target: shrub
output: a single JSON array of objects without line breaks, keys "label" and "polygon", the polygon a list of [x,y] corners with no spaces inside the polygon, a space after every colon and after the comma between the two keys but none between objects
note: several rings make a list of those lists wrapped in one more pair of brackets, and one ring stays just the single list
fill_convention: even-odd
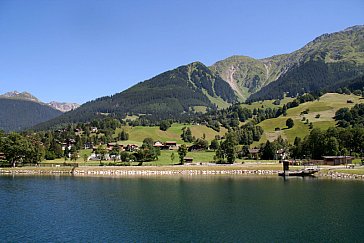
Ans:
[{"label": "shrub", "polygon": [[288,118],[286,121],[286,125],[288,128],[292,128],[294,126],[294,122],[292,118]]}]

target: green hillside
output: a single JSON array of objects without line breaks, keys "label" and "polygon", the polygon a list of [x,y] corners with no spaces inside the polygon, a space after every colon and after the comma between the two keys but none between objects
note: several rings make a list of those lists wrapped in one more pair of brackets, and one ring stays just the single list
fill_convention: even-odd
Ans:
[{"label": "green hillside", "polygon": [[[192,135],[198,138],[202,138],[205,133],[206,140],[211,141],[217,135],[223,136],[227,131],[225,128],[221,128],[221,132],[217,132],[210,128],[204,125],[191,125],[177,124],[173,124],[167,131],[163,131],[159,129],[160,128],[156,126],[150,127],[145,127],[141,126],[133,127],[127,126],[122,128],[129,134],[129,140],[125,141],[120,141],[121,144],[127,144],[129,143],[142,144],[143,139],[148,137],[152,138],[156,141],[162,141],[160,142],[171,141],[175,141],[178,143],[185,143],[181,140],[182,128],[187,127],[191,128]],[[116,134],[122,130],[117,128]]]},{"label": "green hillside", "polygon": [[[297,107],[292,108],[287,110],[287,116],[281,116],[277,118],[268,119],[258,124],[264,129],[264,133],[260,141],[253,144],[253,146],[265,142],[267,139],[272,140],[276,139],[280,135],[291,143],[293,143],[295,137],[303,137],[309,134],[309,124],[305,124],[307,119],[313,126],[315,128],[327,129],[328,127],[336,125],[334,118],[335,113],[339,108],[348,107],[350,108],[359,103],[364,103],[364,99],[358,96],[332,93],[327,93],[318,100],[301,104]],[[293,128],[287,130],[286,121],[288,118],[292,118],[295,124]],[[308,110],[308,114],[300,114],[307,110]],[[275,128],[280,128],[280,131],[275,131]],[[354,103],[347,103],[349,99]],[[303,117],[305,117],[306,121],[301,121]],[[319,114],[319,118],[315,117]]]}]

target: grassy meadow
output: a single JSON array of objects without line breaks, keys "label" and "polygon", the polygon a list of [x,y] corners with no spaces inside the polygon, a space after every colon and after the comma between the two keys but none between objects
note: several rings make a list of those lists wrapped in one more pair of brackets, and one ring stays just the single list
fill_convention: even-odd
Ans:
[{"label": "grassy meadow", "polygon": [[[287,116],[282,116],[262,121],[259,125],[264,129],[264,133],[260,141],[253,144],[253,146],[265,142],[267,139],[274,140],[280,135],[291,143],[293,143],[295,137],[304,137],[310,132],[309,123],[312,122],[314,128],[326,129],[333,126],[336,124],[334,119],[335,113],[338,109],[345,107],[352,108],[355,104],[364,103],[364,99],[360,99],[360,96],[331,93],[327,93],[318,100],[301,104],[297,107],[292,108],[287,110]],[[291,117],[294,121],[294,127],[290,129],[287,129],[286,124],[286,120]],[[308,114],[301,114],[302,112],[308,110]],[[354,103],[346,103],[349,99]],[[275,128],[279,128],[279,131],[275,131]],[[316,118],[318,114],[320,118]],[[305,117],[305,121],[301,120]]]},{"label": "grassy meadow", "polygon": [[[166,131],[161,131],[158,126],[148,127],[138,126],[134,127],[128,126],[122,127],[129,135],[129,140],[125,141],[120,141],[119,144],[128,144],[132,143],[136,144],[141,145],[143,140],[148,137],[152,138],[156,141],[162,141],[160,142],[171,141],[175,141],[178,143],[184,143],[181,138],[182,130],[184,127],[188,127],[191,129],[192,135],[197,138],[201,138],[205,134],[206,140],[211,141],[217,135],[223,136],[228,130],[222,127],[221,126],[220,132],[216,132],[216,131],[204,125],[190,125],[178,124],[174,124]],[[120,132],[121,128],[116,130],[116,134]]]}]

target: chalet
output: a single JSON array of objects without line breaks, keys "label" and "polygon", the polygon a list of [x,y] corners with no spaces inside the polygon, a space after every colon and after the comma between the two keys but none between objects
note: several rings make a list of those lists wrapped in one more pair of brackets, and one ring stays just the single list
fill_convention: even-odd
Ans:
[{"label": "chalet", "polygon": [[326,165],[333,165],[348,164],[352,164],[354,157],[350,156],[323,156],[323,164]]},{"label": "chalet", "polygon": [[73,145],[76,144],[76,140],[74,139],[66,139],[65,142],[61,143],[60,144],[62,148],[63,151],[66,150],[66,147],[69,151]]},{"label": "chalet", "polygon": [[259,157],[260,149],[255,148],[247,150],[249,151],[249,155],[251,158],[258,159]]},{"label": "chalet", "polygon": [[166,141],[165,144],[165,146],[169,148],[170,150],[177,149],[178,148],[177,143],[176,141]]},{"label": "chalet", "polygon": [[193,162],[193,158],[191,157],[184,157],[184,162],[187,163],[192,163]]},{"label": "chalet", "polygon": [[107,143],[107,150],[111,151],[112,150],[116,147],[118,147],[119,150],[123,151],[124,149],[124,145],[116,143]]},{"label": "chalet", "polygon": [[128,144],[125,149],[127,151],[131,152],[135,151],[139,149],[139,146],[135,144]]},{"label": "chalet", "polygon": [[159,141],[156,141],[153,145],[153,147],[157,147],[162,149],[163,146],[164,148],[164,144]]}]

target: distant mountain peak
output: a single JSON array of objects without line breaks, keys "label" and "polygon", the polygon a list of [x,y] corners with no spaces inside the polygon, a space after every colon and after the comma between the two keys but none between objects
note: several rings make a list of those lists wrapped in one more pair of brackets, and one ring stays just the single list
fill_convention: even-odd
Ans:
[{"label": "distant mountain peak", "polygon": [[53,108],[62,112],[67,112],[75,109],[79,107],[80,105],[76,103],[70,103],[62,102],[52,101],[48,103],[45,103],[41,101],[33,95],[30,93],[25,91],[23,92],[19,92],[15,90],[16,91],[11,91],[4,94],[0,95],[0,97],[14,99],[26,100],[35,102],[47,105]]},{"label": "distant mountain peak", "polygon": [[63,112],[67,112],[78,108],[80,105],[76,103],[70,103],[62,102],[52,101],[48,103],[48,105],[58,110]]},{"label": "distant mountain peak", "polygon": [[40,102],[39,99],[34,96],[28,92],[24,91],[25,92],[19,92],[15,90],[16,91],[11,91],[6,93],[2,95],[0,95],[0,97],[14,98],[18,99],[29,100],[36,102]]}]

